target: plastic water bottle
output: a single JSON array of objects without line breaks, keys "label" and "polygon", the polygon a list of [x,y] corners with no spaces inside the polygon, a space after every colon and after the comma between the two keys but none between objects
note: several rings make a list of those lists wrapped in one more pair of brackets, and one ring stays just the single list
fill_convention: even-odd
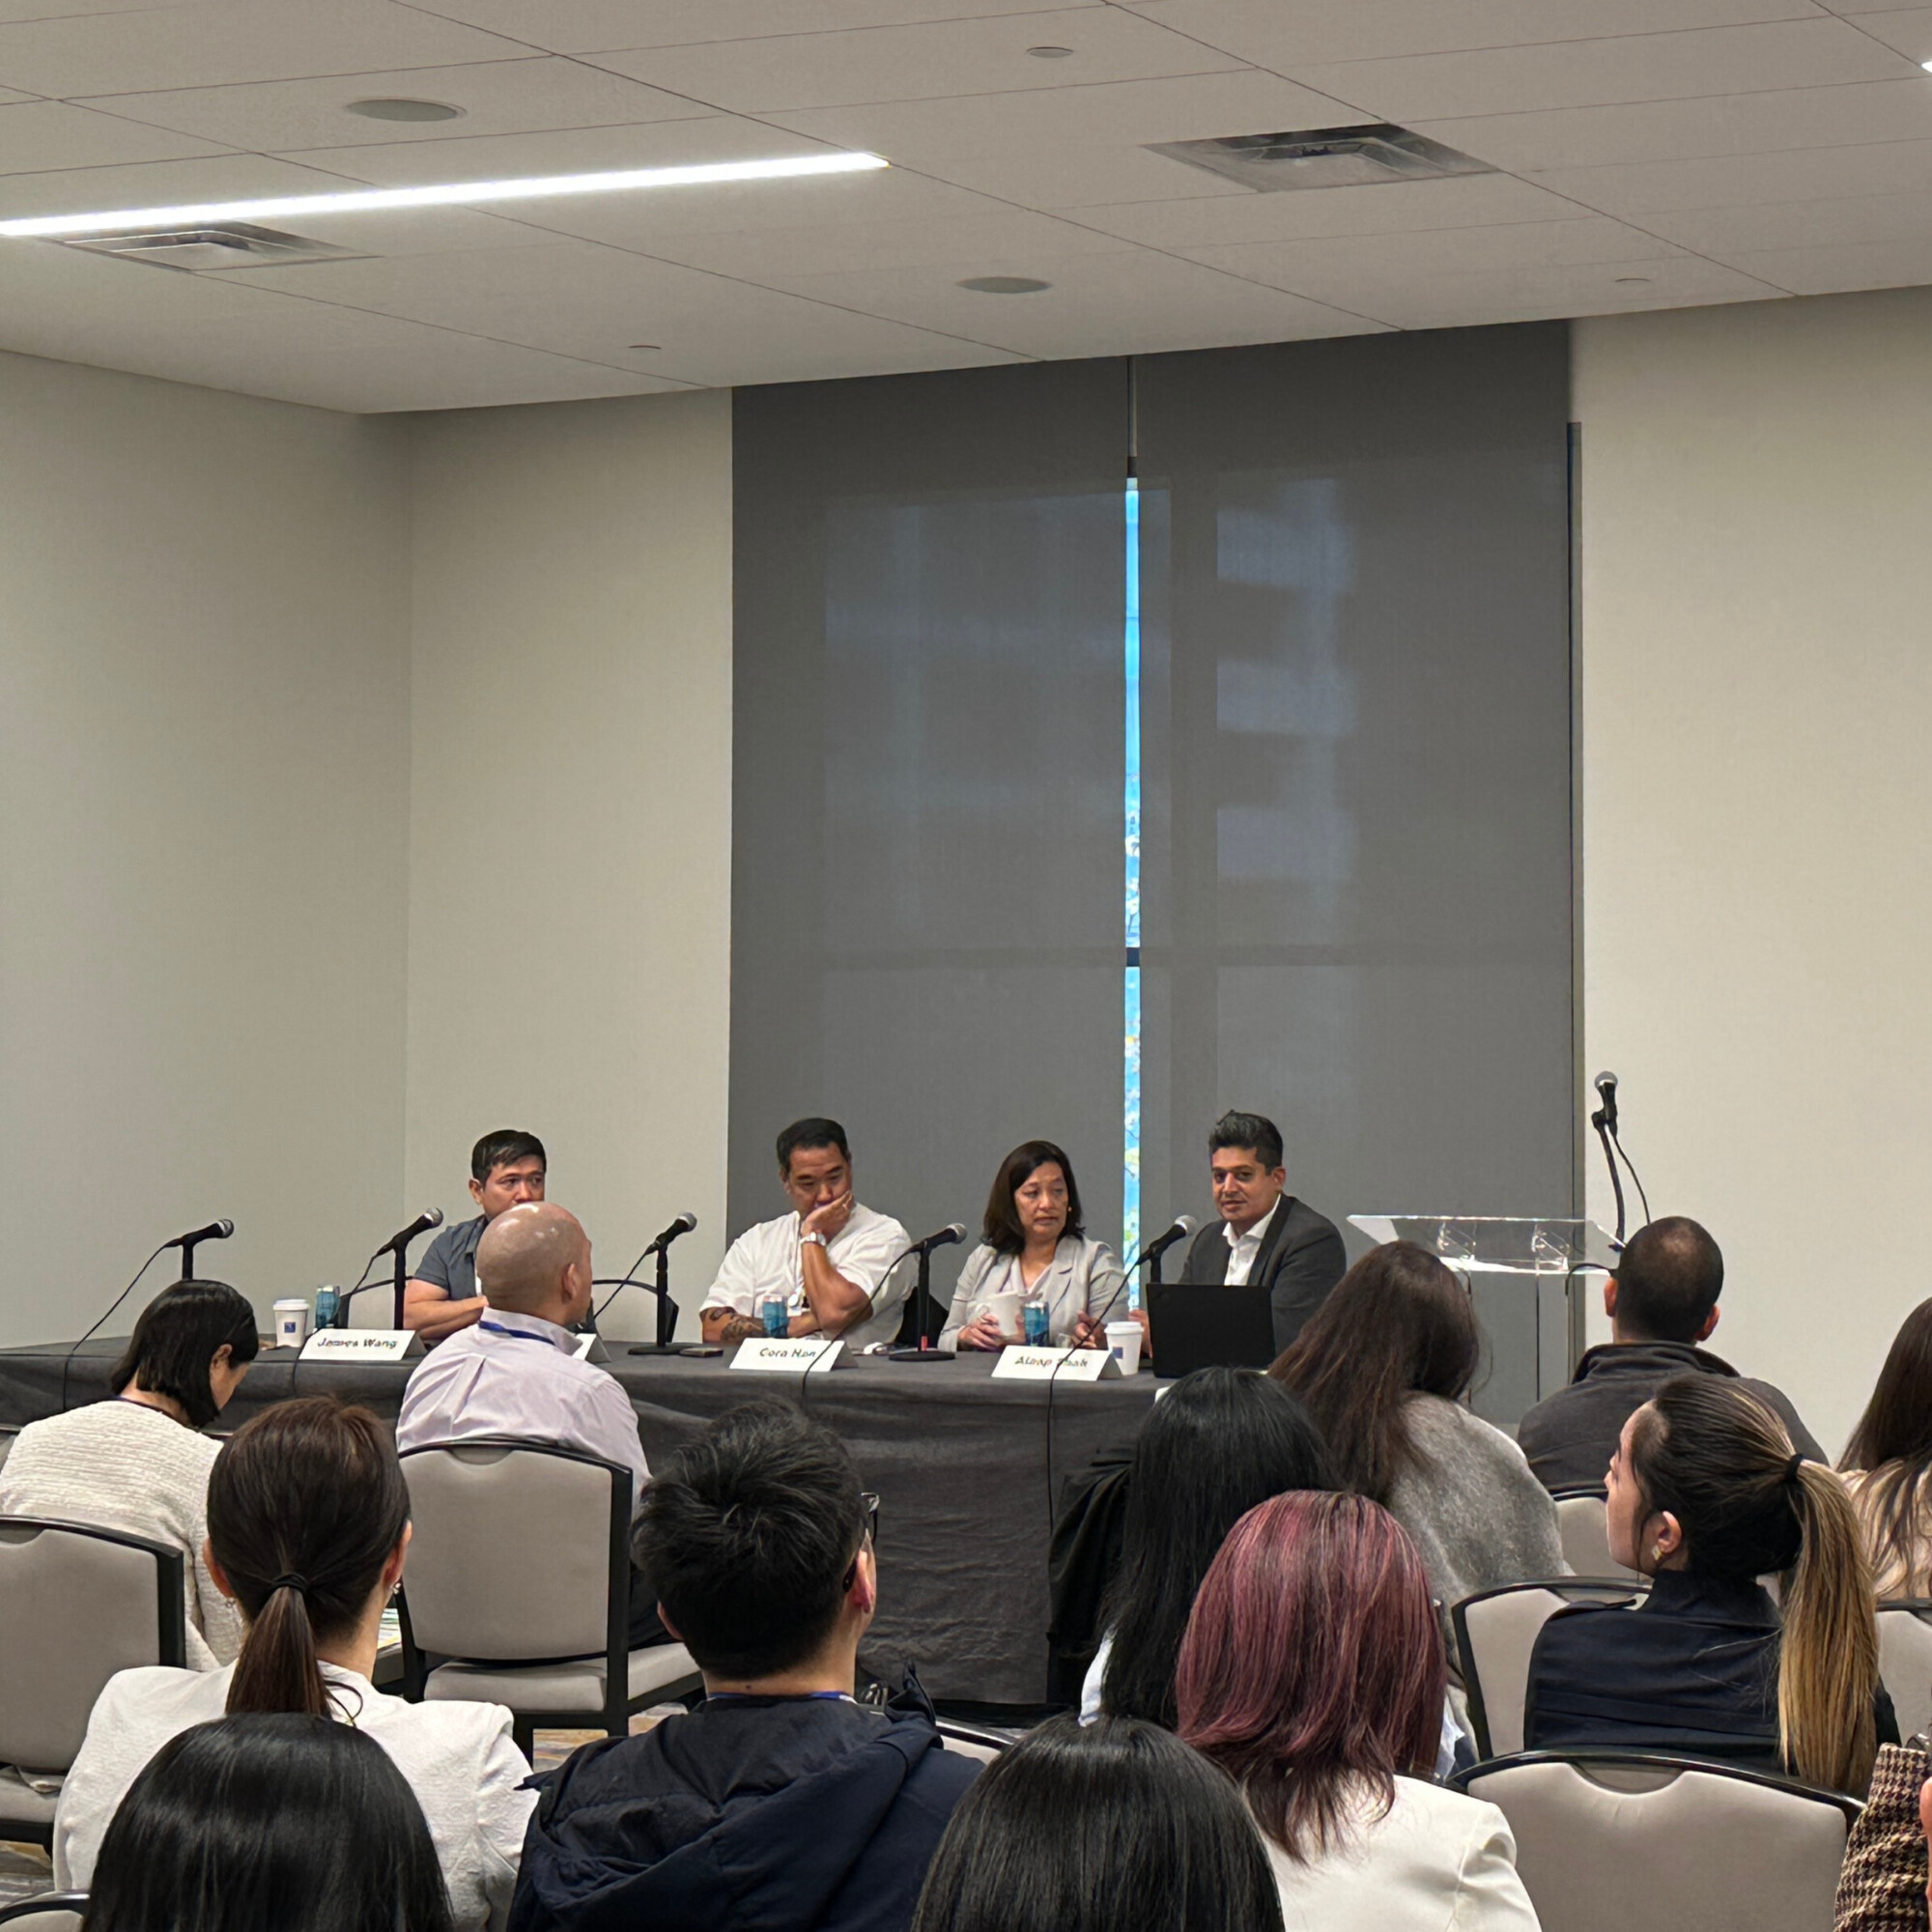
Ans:
[{"label": "plastic water bottle", "polygon": [[760,1304],[760,1313],[765,1335],[769,1338],[783,1338],[788,1332],[788,1303],[783,1296],[771,1295],[763,1298]]},{"label": "plastic water bottle", "polygon": [[317,1289],[314,1301],[313,1332],[334,1327],[340,1299],[338,1286],[325,1285]]}]

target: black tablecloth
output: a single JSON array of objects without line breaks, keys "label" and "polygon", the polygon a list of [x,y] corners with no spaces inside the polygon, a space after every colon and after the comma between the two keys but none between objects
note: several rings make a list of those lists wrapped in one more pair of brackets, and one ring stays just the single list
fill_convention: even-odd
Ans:
[{"label": "black tablecloth", "polygon": [[[773,1393],[798,1397],[847,1442],[865,1486],[880,1495],[880,1606],[861,1658],[867,1670],[895,1685],[903,1662],[914,1661],[931,1695],[944,1699],[1031,1706],[1046,1698],[1047,1552],[1053,1497],[1063,1476],[1081,1468],[1096,1448],[1129,1438],[1151,1402],[1153,1378],[1082,1385],[1042,1383],[991,1380],[992,1356],[962,1354],[955,1361],[908,1365],[864,1356],[810,1378],[730,1372],[722,1358],[630,1357],[615,1344],[610,1367],[632,1398],[646,1457],[654,1463],[727,1407]],[[101,1337],[88,1344],[67,1365],[68,1344],[0,1350],[0,1427],[14,1428],[105,1396],[104,1374],[126,1341]],[[411,1365],[299,1364],[290,1350],[263,1351],[215,1428],[225,1434],[290,1394],[338,1393],[394,1421]]]}]

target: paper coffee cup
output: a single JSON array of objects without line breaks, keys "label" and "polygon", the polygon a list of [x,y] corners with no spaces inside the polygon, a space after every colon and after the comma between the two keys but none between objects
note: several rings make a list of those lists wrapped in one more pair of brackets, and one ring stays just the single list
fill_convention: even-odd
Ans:
[{"label": "paper coffee cup", "polygon": [[1137,1375],[1143,1332],[1138,1322],[1131,1321],[1116,1321],[1105,1323],[1105,1336],[1109,1351],[1119,1362],[1122,1376]]},{"label": "paper coffee cup", "polygon": [[1024,1298],[1020,1293],[1008,1292],[995,1293],[985,1297],[981,1303],[982,1311],[993,1315],[1003,1336],[1009,1338],[1019,1336],[1023,1331],[1023,1312]]},{"label": "paper coffee cup", "polygon": [[309,1334],[310,1307],[306,1299],[282,1299],[273,1303],[273,1310],[277,1347],[299,1349]]}]

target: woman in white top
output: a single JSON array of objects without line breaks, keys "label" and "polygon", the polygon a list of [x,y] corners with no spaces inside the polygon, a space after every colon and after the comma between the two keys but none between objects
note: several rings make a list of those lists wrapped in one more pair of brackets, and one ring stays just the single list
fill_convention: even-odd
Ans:
[{"label": "woman in white top", "polygon": [[966,1258],[939,1346],[991,1351],[1025,1340],[1020,1310],[1026,1301],[1037,1298],[1046,1303],[1050,1343],[1057,1346],[1103,1347],[1104,1324],[1122,1294],[1125,1276],[1108,1245],[1086,1237],[1077,1184],[1067,1155],[1053,1143],[1035,1139],[1016,1148],[1003,1160],[988,1198],[982,1225],[982,1242]]},{"label": "woman in white top", "polygon": [[212,1670],[236,1659],[242,1642],[242,1622],[204,1562],[208,1476],[221,1445],[202,1433],[226,1406],[259,1350],[253,1306],[233,1288],[215,1281],[185,1281],[167,1289],[145,1309],[107,1381],[113,1397],[26,1425],[0,1470],[0,1515],[50,1519],[119,1530],[174,1548],[185,1555],[187,1662],[197,1670]]},{"label": "woman in white top", "polygon": [[216,1583],[240,1603],[247,1632],[238,1662],[212,1674],[148,1667],[121,1672],[107,1681],[58,1802],[52,1850],[61,1887],[86,1889],[106,1827],[129,1785],[158,1749],[181,1731],[225,1715],[295,1713],[336,1718],[366,1732],[389,1754],[421,1804],[438,1853],[457,1926],[472,1931],[505,1924],[526,1826],[536,1795],[519,1788],[530,1768],[511,1737],[511,1713],[497,1705],[459,1702],[411,1704],[376,1691],[373,1681],[382,1613],[400,1580],[410,1535],[407,1491],[388,1434],[369,1410],[312,1397],[269,1407],[237,1434],[217,1458],[209,1490],[209,1559]]},{"label": "woman in white top", "polygon": [[1537,1932],[1537,1916],[1514,1865],[1514,1837],[1497,1807],[1432,1783],[1441,1716],[1446,1665],[1421,1557],[1386,1510],[1357,1494],[1300,1492],[1279,1495],[1251,1510],[1230,1532],[1198,1592],[1176,1671],[1179,1734],[1239,1782],[1267,1843],[1289,1932]]}]

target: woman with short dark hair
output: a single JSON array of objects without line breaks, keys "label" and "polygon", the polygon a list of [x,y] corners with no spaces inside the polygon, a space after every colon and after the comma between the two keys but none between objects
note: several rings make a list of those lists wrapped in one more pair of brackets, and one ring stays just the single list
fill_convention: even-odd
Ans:
[{"label": "woman with short dark hair", "polygon": [[311,1718],[286,1716],[220,1719],[197,1725],[165,1744],[134,1781],[102,1840],[84,1923],[90,1932],[453,1932],[454,1924],[434,1847],[419,1804],[389,1757],[372,1741],[349,1727]]},{"label": "woman with short dark hair", "polygon": [[193,1668],[211,1670],[232,1662],[241,1648],[241,1624],[231,1604],[216,1587],[204,1560],[207,1487],[220,1444],[202,1433],[227,1405],[258,1351],[257,1321],[251,1303],[226,1283],[189,1280],[165,1289],[140,1315],[128,1347],[107,1378],[112,1397],[26,1425],[0,1471],[0,1515],[53,1519],[124,1531],[179,1549],[185,1560],[187,1659]]},{"label": "woman with short dark hair", "polygon": [[1078,1188],[1068,1155],[1053,1142],[1032,1139],[1004,1158],[992,1185],[982,1220],[982,1242],[969,1254],[959,1277],[939,1345],[989,1351],[1026,1340],[1019,1313],[1026,1301],[1037,1299],[1046,1304],[1049,1342],[1056,1346],[1102,1347],[1109,1311],[1124,1316],[1124,1275],[1108,1244],[1086,1236]]},{"label": "woman with short dark hair", "polygon": [[1380,1244],[1355,1263],[1268,1374],[1301,1398],[1329,1447],[1339,1485],[1385,1507],[1404,1527],[1421,1554],[1447,1635],[1447,1612],[1457,1602],[1490,1587],[1567,1575],[1553,1503],[1514,1440],[1471,1412],[1464,1403],[1480,1361],[1480,1341],[1467,1289],[1435,1255],[1410,1241]]},{"label": "woman with short dark hair", "polygon": [[1282,1932],[1281,1912],[1261,1839],[1233,1780],[1167,1731],[1136,1719],[1103,1719],[1087,1728],[1062,1718],[1042,1725],[984,1771],[958,1805],[927,1875],[911,1932]]},{"label": "woman with short dark hair", "polygon": [[[247,1632],[238,1662],[219,1672],[196,1673],[152,1666],[120,1671],[103,1688],[58,1801],[52,1842],[56,1877],[63,1886],[86,1889],[112,1816],[142,1770],[171,1738],[218,1717],[289,1715],[336,1719],[365,1732],[392,1758],[428,1818],[459,1929],[504,1924],[534,1794],[521,1789],[530,1768],[512,1739],[511,1713],[497,1704],[460,1700],[412,1703],[378,1692],[373,1682],[383,1612],[400,1582],[410,1537],[408,1492],[387,1429],[370,1410],[316,1396],[279,1404],[260,1413],[223,1447],[211,1477],[208,1511],[211,1565],[217,1583],[239,1601]],[[332,1838],[335,1825],[316,1816],[311,1828]]]},{"label": "woman with short dark hair", "polygon": [[1535,1932],[1537,1918],[1514,1864],[1514,1839],[1499,1809],[1433,1783],[1445,1682],[1444,1652],[1415,1547],[1385,1510],[1358,1495],[1303,1493],[1281,1494],[1250,1511],[1232,1530],[1200,1586],[1176,1672],[1179,1735],[1236,1778],[1266,1839],[1289,1932]]},{"label": "woman with short dark hair", "polygon": [[1878,1599],[1932,1597],[1932,1299],[1908,1314],[1891,1346],[1871,1397],[1850,1439],[1840,1464],[1871,1554]]},{"label": "woman with short dark hair", "polygon": [[1120,1561],[1102,1609],[1103,1641],[1083,1689],[1082,1715],[1142,1718],[1171,1728],[1175,1721],[1174,1668],[1197,1589],[1228,1530],[1253,1506],[1283,1492],[1332,1488],[1331,1466],[1321,1438],[1299,1401],[1255,1371],[1210,1366],[1179,1379],[1142,1424],[1133,1451]]}]

